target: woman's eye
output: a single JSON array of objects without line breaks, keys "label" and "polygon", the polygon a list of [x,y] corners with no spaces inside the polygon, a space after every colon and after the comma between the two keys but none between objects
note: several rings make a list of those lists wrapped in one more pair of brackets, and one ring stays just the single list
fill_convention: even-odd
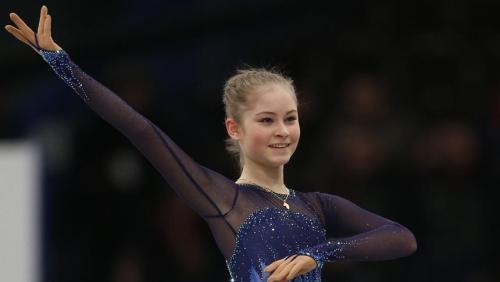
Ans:
[{"label": "woman's eye", "polygon": [[259,121],[265,123],[269,123],[273,121],[271,118],[263,118]]},{"label": "woman's eye", "polygon": [[289,121],[293,121],[297,120],[297,117],[296,116],[293,116],[289,117],[285,120]]}]

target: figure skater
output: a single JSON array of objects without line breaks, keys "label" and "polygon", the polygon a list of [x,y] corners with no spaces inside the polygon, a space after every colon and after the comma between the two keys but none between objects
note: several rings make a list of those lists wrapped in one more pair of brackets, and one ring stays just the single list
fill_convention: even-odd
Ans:
[{"label": "figure skater", "polygon": [[223,100],[226,113],[225,125],[229,136],[228,149],[240,156],[241,176],[235,181],[197,163],[183,151],[156,125],[133,109],[113,92],[82,71],[51,37],[51,18],[46,7],[42,6],[36,34],[15,12],[9,15],[15,26],[7,25],[6,30],[19,40],[33,48],[48,63],[58,76],[74,90],[92,110],[126,136],[151,163],[182,199],[207,222],[220,250],[225,258],[232,281],[321,281],[321,269],[325,262],[344,260],[357,261],[372,261],[393,259],[411,254],[416,250],[416,241],[412,233],[402,225],[368,211],[339,196],[317,192],[303,193],[287,187],[284,181],[284,166],[289,161],[299,142],[300,131],[297,99],[292,81],[283,75],[263,69],[240,70],[225,83]]}]

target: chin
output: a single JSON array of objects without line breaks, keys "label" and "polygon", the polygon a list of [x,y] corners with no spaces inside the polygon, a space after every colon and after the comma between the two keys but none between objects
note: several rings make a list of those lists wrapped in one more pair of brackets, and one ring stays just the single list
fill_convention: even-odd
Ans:
[{"label": "chin", "polygon": [[291,157],[292,156],[289,156],[285,157],[278,157],[270,159],[266,162],[270,165],[268,166],[277,167],[282,166],[286,164],[290,161]]}]

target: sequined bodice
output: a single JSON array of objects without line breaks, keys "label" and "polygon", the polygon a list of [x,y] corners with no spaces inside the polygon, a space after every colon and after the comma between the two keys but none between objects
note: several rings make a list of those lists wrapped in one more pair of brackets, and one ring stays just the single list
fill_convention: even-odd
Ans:
[{"label": "sequined bodice", "polygon": [[357,260],[378,260],[394,258],[411,253],[415,248],[415,241],[411,232],[401,225],[385,218],[365,210],[347,200],[335,195],[319,193],[295,193],[287,201],[290,205],[290,210],[284,210],[283,202],[254,185],[240,185],[218,173],[199,164],[188,155],[152,122],[133,109],[117,95],[81,70],[63,50],[53,52],[39,49],[39,54],[47,61],[57,75],[67,83],[84,101],[96,113],[127,137],[131,142],[156,169],[175,192],[196,212],[207,222],[221,252],[227,260],[232,279],[243,282],[252,281],[261,281],[266,278],[262,271],[263,267],[273,261],[295,253],[312,257],[319,266],[310,272],[298,277],[293,281],[319,281],[321,265],[327,261],[344,259]]},{"label": "sequined bodice", "polygon": [[[228,268],[233,281],[267,281],[268,274],[262,270],[272,262],[279,259],[325,242],[326,238],[326,232],[319,221],[299,213],[278,208],[274,207],[256,211],[249,215],[241,226],[237,233],[235,251],[227,261]],[[293,281],[320,281],[320,268],[316,268],[315,270]]]}]

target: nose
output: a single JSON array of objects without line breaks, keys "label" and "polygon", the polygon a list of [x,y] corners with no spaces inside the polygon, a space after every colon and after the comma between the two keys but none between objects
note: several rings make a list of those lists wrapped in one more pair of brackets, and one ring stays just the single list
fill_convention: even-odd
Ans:
[{"label": "nose", "polygon": [[288,137],[289,135],[289,131],[287,127],[283,122],[279,123],[278,127],[275,134],[279,137]]}]

